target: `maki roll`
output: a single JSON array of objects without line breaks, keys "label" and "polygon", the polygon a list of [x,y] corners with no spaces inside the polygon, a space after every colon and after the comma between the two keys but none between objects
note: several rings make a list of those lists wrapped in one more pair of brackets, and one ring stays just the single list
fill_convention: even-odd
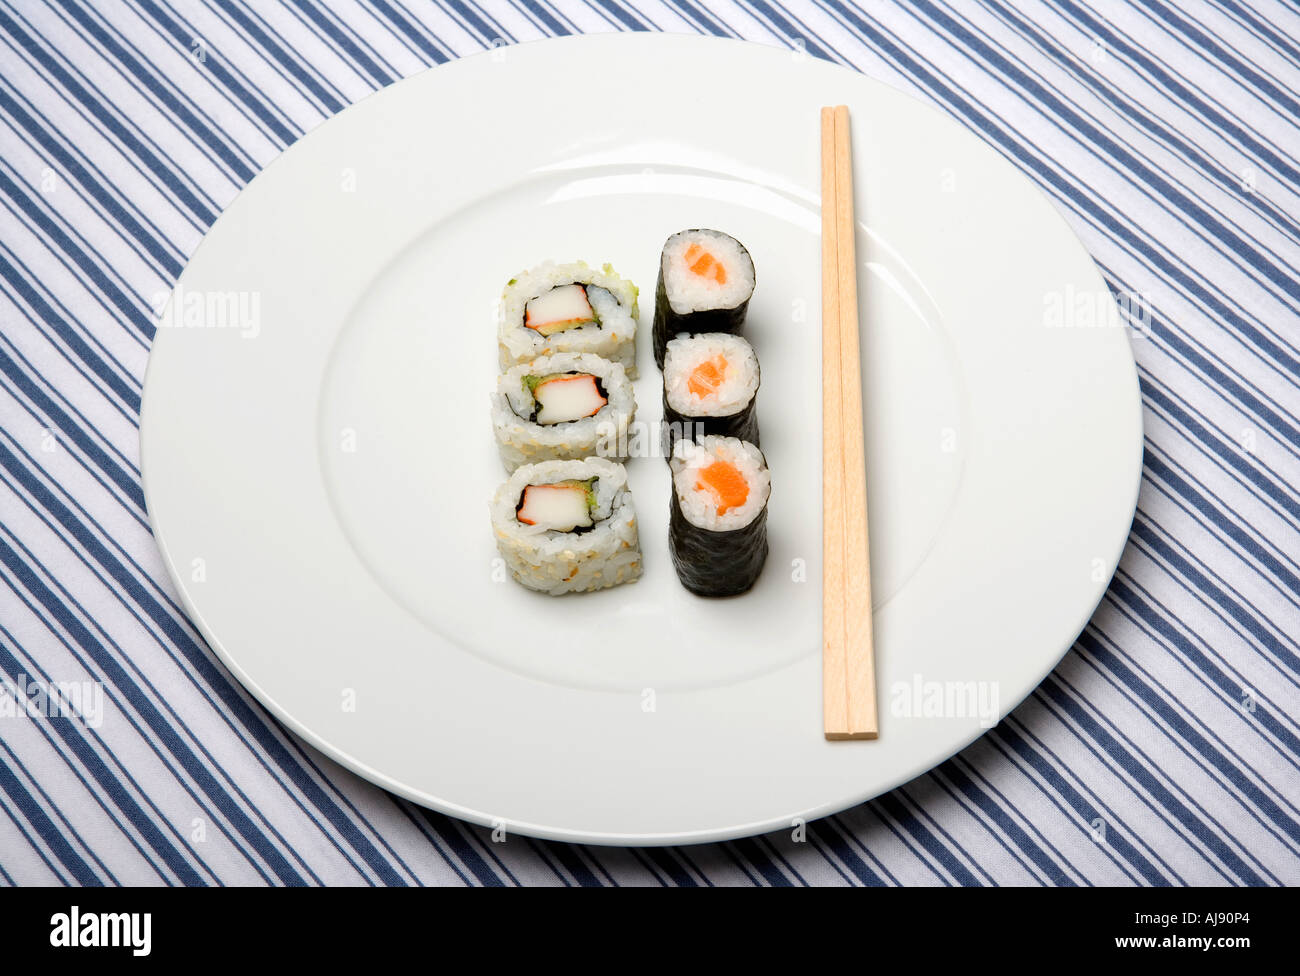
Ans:
[{"label": "maki roll", "polygon": [[679,334],[722,333],[740,334],[755,285],[755,269],[748,251],[738,240],[720,231],[705,229],[690,229],[671,235],[663,247],[656,289],[653,337],[656,364],[662,369],[667,342]]},{"label": "maki roll", "polygon": [[759,362],[750,344],[744,338],[723,333],[708,333],[695,336],[680,336],[669,341],[666,348],[663,373],[664,432],[668,441],[666,454],[670,457],[672,444],[680,438],[711,434],[733,437],[759,445],[759,431],[756,410],[756,396],[760,382]]},{"label": "maki roll", "polygon": [[561,353],[542,357],[510,369],[498,378],[498,389],[492,397],[492,423],[502,462],[509,473],[524,463],[582,458],[594,455],[623,460],[628,442],[628,430],[636,411],[632,385],[623,366],[593,354]]},{"label": "maki roll", "polygon": [[629,378],[636,378],[635,341],[638,313],[638,290],[635,285],[617,275],[608,263],[596,270],[582,261],[563,264],[547,262],[511,278],[503,292],[498,326],[499,364],[502,372],[546,354],[562,352],[595,354],[623,365]]},{"label": "maki roll", "polygon": [[637,525],[624,465],[598,457],[580,460],[556,460],[521,466],[496,492],[491,502],[491,517],[498,550],[515,579],[528,588],[553,595],[596,590],[638,580],[642,571]]},{"label": "maki roll", "polygon": [[669,535],[671,557],[680,580],[687,590],[702,596],[730,596],[750,590],[760,574],[768,552],[766,521],[771,479],[763,455],[754,445],[735,438],[709,435],[696,442],[681,440],[670,463],[673,483]]}]

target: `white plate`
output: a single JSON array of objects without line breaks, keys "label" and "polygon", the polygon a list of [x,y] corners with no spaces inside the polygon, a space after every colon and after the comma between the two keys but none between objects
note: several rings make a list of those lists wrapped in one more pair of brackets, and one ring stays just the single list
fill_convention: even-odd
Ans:
[{"label": "white plate", "polygon": [[[815,60],[745,43],[679,36],[607,35],[538,42],[459,61],[391,86],[312,131],[257,177],[220,218],[185,271],[149,363],[142,422],[144,484],[157,538],[190,614],[230,670],[284,723],[338,761],[396,793],[457,816],[543,837],[601,843],[699,842],[746,834],[837,811],[915,777],[964,746],[1027,694],[1060,659],[1097,604],[1126,540],[1140,479],[1141,425],[1136,372],[1123,328],[1082,326],[1115,308],[1088,254],[1042,195],[997,154],[937,112],[876,82]],[[746,328],[764,367],[758,409],[773,480],[770,559],[755,591],[727,602],[696,599],[678,585],[667,554],[668,473],[657,457],[630,463],[647,573],[635,586],[554,600],[500,579],[485,502],[499,480],[486,399],[495,381],[494,304],[510,274],[547,257],[609,262],[642,287],[640,420],[660,417],[659,385],[648,342],[658,250],[669,233],[693,225],[724,229],[750,246],[759,277]],[[864,311],[864,374],[881,727],[879,741],[827,743],[821,735],[818,106],[844,102],[852,109]],[[946,681],[978,694],[929,714]]]}]

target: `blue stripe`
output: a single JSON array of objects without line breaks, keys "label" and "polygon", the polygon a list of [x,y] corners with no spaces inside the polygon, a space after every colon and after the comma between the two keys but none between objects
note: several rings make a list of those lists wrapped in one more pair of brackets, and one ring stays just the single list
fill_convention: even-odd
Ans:
[{"label": "blue stripe", "polygon": [[489,45],[495,37],[500,36],[509,40],[514,40],[507,33],[500,29],[499,25],[495,28],[491,27],[471,6],[458,0],[446,0],[442,5],[447,9],[468,29]]},{"label": "blue stripe", "polygon": [[144,511],[144,498],[137,479],[113,462],[99,445],[86,435],[79,420],[75,420],[32,382],[28,373],[19,367],[4,348],[0,346],[0,374],[8,377],[31,401],[39,413],[61,436],[66,438],[94,463],[140,511]]},{"label": "blue stripe", "polygon": [[1300,596],[1300,578],[1269,552],[1264,545],[1253,538],[1232,519],[1219,511],[1201,494],[1193,490],[1187,481],[1175,473],[1171,467],[1158,457],[1148,452],[1145,464],[1152,475],[1167,484],[1182,497],[1187,499],[1220,531],[1266,568],[1289,592],[1292,597]]},{"label": "blue stripe", "polygon": [[174,275],[179,275],[182,265],[164,245],[138,222],[80,162],[67,152],[48,130],[44,128],[5,91],[0,90],[0,109],[29,134],[37,145],[63,167],[64,172],[84,188],[87,192],[120,227],[143,247],[143,251],[158,264],[161,269]]},{"label": "blue stripe", "polygon": [[945,845],[906,808],[896,794],[892,793],[873,801],[873,805],[884,811],[904,830],[912,837],[961,885],[970,886],[980,885],[979,881],[959,859],[949,847]]},{"label": "blue stripe", "polygon": [[[213,874],[209,866],[181,838],[179,847],[174,846],[163,832],[153,829],[155,824],[167,824],[166,820],[136,779],[109,754],[107,760],[100,754],[103,744],[97,749],[90,738],[72,734],[76,729],[70,723],[59,729],[60,738],[57,742],[46,723],[36,727],[49,746],[67,759],[67,768],[92,797],[164,885],[174,883],[167,866],[188,853],[188,862],[201,880],[193,883],[206,884]],[[138,831],[144,825],[143,839],[156,854],[159,844],[163,844],[163,861],[151,856],[126,827],[114,808]],[[30,662],[19,661],[15,656],[16,667],[25,669],[29,676],[48,681],[50,676]],[[0,626],[0,633],[16,648],[17,644],[8,630]],[[27,597],[17,595],[30,610],[36,610]],[[129,791],[141,796],[144,807],[136,802]],[[71,648],[60,634],[58,641],[71,652]],[[77,764],[84,766],[94,782],[88,779]],[[13,583],[6,580],[12,592],[18,593]],[[111,692],[106,690],[105,699],[111,701]]]},{"label": "blue stripe", "polygon": [[515,5],[530,13],[546,33],[552,36],[566,36],[573,33],[571,24],[565,23],[557,16],[535,0],[522,0]]},{"label": "blue stripe", "polygon": [[1264,501],[1283,518],[1300,528],[1300,499],[1295,496],[1284,481],[1256,456],[1245,453],[1240,446],[1219,436],[1189,410],[1185,402],[1172,392],[1163,390],[1149,375],[1144,375],[1142,385],[1143,395],[1152,409],[1158,410],[1170,421],[1184,428],[1200,444],[1208,449],[1206,456],[1218,460],[1220,467],[1235,473],[1241,483],[1256,488],[1256,497]]},{"label": "blue stripe", "polygon": [[[24,770],[27,777],[33,784],[40,802],[53,812],[66,834],[75,844],[93,863],[92,868],[105,885],[119,885],[119,881],[82,837],[81,833],[70,822],[57,803],[29,772]],[[0,738],[0,746],[10,757],[13,767],[24,769],[22,762],[12,748]],[[79,771],[75,771],[77,780],[85,782]],[[0,632],[12,640],[12,635],[0,628]],[[50,741],[49,735],[42,730],[43,737]]]},{"label": "blue stripe", "polygon": [[237,180],[245,182],[252,178],[254,171],[242,153],[236,154],[225,140],[199,118],[197,114],[185,105],[119,43],[111,37],[72,0],[58,0],[60,5],[94,41],[102,47],[128,72],[139,82],[142,90],[147,91],[207,147],[230,171]]},{"label": "blue stripe", "polygon": [[[1144,520],[1139,518],[1133,525],[1134,538],[1147,546],[1174,571],[1180,583],[1220,609],[1214,613],[1222,619],[1234,622],[1239,632],[1248,635],[1267,648],[1285,670],[1283,674],[1294,685],[1300,672],[1300,660],[1293,648],[1286,645],[1260,622],[1238,595],[1229,593],[1229,588],[1210,570],[1203,571],[1179,553]],[[1210,668],[1207,661],[1202,661],[1198,670],[1205,674],[1217,677],[1217,668]],[[1220,687],[1226,691],[1231,690],[1220,681]]]},{"label": "blue stripe", "polygon": [[815,842],[819,842],[829,850],[835,859],[843,864],[851,876],[846,876],[840,868],[832,862],[838,872],[850,882],[872,887],[881,887],[898,883],[898,879],[877,861],[874,868],[852,847],[838,817],[827,817],[807,825],[809,837]]},{"label": "blue stripe", "polygon": [[1057,65],[1070,72],[1071,78],[1102,99],[1112,108],[1193,165],[1201,175],[1232,195],[1232,204],[1243,205],[1258,212],[1282,232],[1294,237],[1300,233],[1300,224],[1289,214],[1275,205],[1261,192],[1244,193],[1239,175],[1225,171],[1224,167],[1173,128],[1162,124],[1158,116],[1148,110],[1138,101],[1123,97],[1118,87],[1106,83],[1104,75],[1091,73],[1079,66],[1069,52],[1013,9],[995,0],[982,0],[983,4],[1038,49],[1049,55]]},{"label": "blue stripe", "polygon": [[[1252,241],[1244,236],[1228,233],[1222,211],[1206,203],[1202,197],[1178,191],[1174,181],[1160,178],[1151,160],[1143,154],[1126,151],[1099,126],[1095,118],[1067,104],[1056,87],[1030,76],[1019,63],[1014,64],[1000,51],[987,42],[987,35],[975,31],[941,13],[935,20],[949,30],[956,30],[955,40],[977,43],[968,45],[976,49],[967,57],[987,60],[1011,83],[1033,88],[1051,115],[1050,121],[1061,132],[1079,140],[1096,158],[1109,164],[1122,163],[1149,201],[1169,208],[1168,204],[1175,203],[1178,212],[1169,211],[1182,226],[1223,254],[1242,258],[1290,297],[1300,296],[1300,284],[1273,252],[1251,247]],[[1215,241],[1223,241],[1229,250],[1218,247]],[[1249,270],[1237,260],[1238,267],[1250,274]],[[924,9],[934,10],[927,2]]]},{"label": "blue stripe", "polygon": [[[657,869],[675,887],[701,887],[695,876],[676,859],[672,850],[663,848],[642,848],[635,852],[639,859],[651,861],[652,869]],[[660,883],[665,884],[661,878]]]},{"label": "blue stripe", "polygon": [[[1220,700],[1235,707],[1240,706],[1243,693],[1250,682],[1224,669],[1192,639],[1185,637],[1169,617],[1168,610],[1125,574],[1116,580],[1112,587],[1112,595],[1108,597],[1127,614],[1131,613],[1148,628],[1158,643],[1178,652],[1205,688],[1216,692]],[[1300,737],[1283,723],[1287,718],[1258,707],[1242,723],[1261,727],[1279,741],[1278,758],[1296,768],[1300,755]],[[1148,543],[1153,533],[1145,524],[1142,528],[1143,541]],[[1169,553],[1168,546],[1161,540],[1154,548]],[[1169,561],[1184,562],[1175,558]],[[1193,578],[1198,574],[1191,570]]]},{"label": "blue stripe", "polygon": [[1300,67],[1300,48],[1290,38],[1276,30],[1267,21],[1256,16],[1249,8],[1232,0],[1216,0],[1218,6],[1224,9],[1242,26],[1257,37],[1265,39],[1277,50],[1287,56],[1294,66]]},{"label": "blue stripe", "polygon": [[133,415],[138,416],[141,400],[141,394],[126,382],[119,373],[111,368],[34,289],[29,280],[18,272],[0,252],[0,277],[12,287],[22,301],[28,304],[80,361],[120,398]]},{"label": "blue stripe", "polygon": [[[106,796],[123,814],[176,878],[186,885],[204,885],[206,880],[158,828],[153,820],[134,800],[120,781],[82,735],[76,733],[76,726],[71,722],[51,722],[48,727],[54,731],[94,779]],[[0,670],[10,675],[32,672],[16,659],[5,641],[0,640]],[[16,554],[0,536],[0,562],[8,566],[25,586],[24,574],[15,570]],[[37,678],[48,680],[48,675],[36,674]]]},{"label": "blue stripe", "polygon": [[[1068,717],[1081,735],[1086,735],[1096,747],[1095,751],[1099,758],[1106,757],[1135,780],[1173,819],[1160,815],[1169,823],[1178,822],[1186,832],[1220,860],[1245,884],[1263,884],[1265,880],[1223,841],[1225,827],[1217,822],[1207,823],[1210,818],[1194,808],[1195,802],[1181,800],[1160,782],[1145,761],[1124,746],[1080,705],[1061,678],[1054,674],[1041,685],[1039,691]],[[1234,880],[1225,874],[1225,879]]]},{"label": "blue stripe", "polygon": [[[1293,452],[1300,457],[1300,429],[1296,425],[1294,416],[1282,404],[1267,400],[1255,390],[1240,383],[1222,365],[1205,354],[1190,340],[1172,329],[1152,310],[1148,326],[1149,334],[1169,352],[1176,354],[1198,370],[1206,374],[1214,391],[1224,399],[1244,408],[1262,421],[1264,425],[1283,436],[1290,445]],[[1103,266],[1101,267],[1112,289],[1118,291],[1129,291]]]},{"label": "blue stripe", "polygon": [[[61,747],[46,725],[38,725],[37,729],[50,748],[67,760],[66,772],[82,786],[117,829],[121,831],[128,844],[141,855],[142,859],[162,882],[169,883],[167,872],[141,845],[124,825],[122,820],[112,807],[117,797],[122,796],[123,781],[104,766],[100,767],[105,771],[101,781],[113,784],[117,791],[113,794],[95,787],[78,766],[79,757],[86,755],[84,751],[68,747],[66,743]],[[156,815],[157,807],[150,802],[147,793],[141,792],[135,780],[127,772],[125,781],[142,796]],[[210,868],[195,856],[191,848],[192,862],[208,876],[213,876]],[[14,648],[19,646],[9,631],[0,625],[0,637],[6,638]],[[38,667],[18,661],[18,667],[27,667],[27,672],[40,671]],[[97,856],[96,861],[110,881],[116,883]],[[132,814],[128,814],[128,820],[133,820]],[[24,597],[23,603],[31,605]],[[121,763],[114,764],[121,770]],[[95,755],[92,747],[90,755]]]},{"label": "blue stripe", "polygon": [[423,31],[417,29],[411,21],[399,13],[393,5],[385,0],[372,0],[373,6],[406,36],[411,39],[429,62],[440,64],[449,60],[448,54],[430,40]]},{"label": "blue stripe", "polygon": [[609,17],[612,23],[620,25],[626,29],[634,31],[644,31],[650,29],[646,22],[640,19],[635,13],[613,0],[594,0],[594,5]]},{"label": "blue stripe", "polygon": [[[1229,250],[1292,299],[1300,298],[1300,281],[1284,267],[1271,260],[1242,235],[1237,234],[1214,214],[1157,172],[1033,78],[927,0],[917,0],[916,6],[971,50],[967,57],[981,59],[991,64],[1012,83],[1034,94],[1037,101],[1065,123],[1052,122],[1057,128],[1078,138],[1100,158],[1119,162],[1140,181],[1141,192],[1153,202],[1167,201],[1188,217],[1175,216],[1183,226],[1205,240],[1203,229],[1228,246]],[[1274,347],[1275,353],[1295,375],[1300,375],[1300,362],[1279,347]]]},{"label": "blue stripe", "polygon": [[[17,778],[4,758],[0,756],[0,790],[4,791],[36,832],[59,860],[69,871],[71,878],[79,884],[87,886],[103,886],[104,882],[72,847],[61,832]],[[4,649],[0,643],[0,654]]]},{"label": "blue stripe", "polygon": [[225,681],[208,655],[204,653],[172,616],[138,581],[42,484],[30,475],[5,444],[0,443],[0,465],[65,529],[74,537],[82,548],[114,581],[121,590],[182,653],[188,665],[216,691],[224,713],[231,716],[250,732],[276,765],[359,854],[385,883],[402,884],[402,879],[371,843],[297,763],[240,694]]},{"label": "blue stripe", "polygon": [[[272,136],[283,146],[287,146],[303,133],[300,129],[285,122],[275,113],[275,109],[256,96],[225,66],[226,58],[220,49],[205,48],[205,59],[201,62],[202,70],[212,75],[251,115]],[[180,22],[167,16],[159,5],[148,0],[135,0],[138,6],[152,18],[166,36],[170,37],[182,52],[192,54],[192,42],[197,39],[194,33],[183,30]]]},{"label": "blue stripe", "polygon": [[1107,825],[1103,843],[1099,844],[1100,849],[1132,866],[1149,886],[1170,886],[1172,877],[1177,882],[1183,881],[1177,874],[1163,865],[1165,872],[1159,869],[1126,838],[1128,827],[1112,811],[1098,807],[1076,790],[1047,759],[1013,728],[1012,723],[1003,721],[989,736],[1017,755],[1041,776],[1060,800],[1078,820],[1081,836],[1088,837],[1093,824],[1100,822]]},{"label": "blue stripe", "polygon": [[[143,684],[144,691],[162,703],[163,709],[180,725],[179,717],[171,708],[166,699],[161,696],[153,685],[144,679]],[[82,617],[90,616],[79,602],[65,593],[70,611],[74,611]],[[28,506],[45,525],[49,529],[57,534],[54,524],[29,501]],[[110,639],[107,649],[120,657],[124,656],[122,648]],[[237,799],[252,807],[247,796],[236,787],[234,791]],[[128,610],[139,623],[147,628],[146,623],[134,609],[128,606]],[[201,743],[198,748],[204,759],[212,763],[212,757]],[[103,582],[107,582],[103,575],[96,570],[87,560],[82,561]],[[36,569],[39,565],[27,551],[22,554],[28,557],[29,565]],[[284,843],[284,838],[272,829],[272,834],[276,843]],[[198,802],[200,798],[186,785],[185,790]],[[159,758],[166,762],[165,758],[159,752]],[[35,484],[40,487],[38,482],[29,481],[29,484]],[[151,743],[151,747],[157,752],[156,748]],[[222,827],[223,833],[229,833]],[[211,699],[205,694],[205,698]]]},{"label": "blue stripe", "polygon": [[23,49],[41,66],[58,85],[80,103],[101,126],[130,151],[197,217],[206,225],[214,221],[216,215],[186,187],[180,181],[173,170],[166,166],[157,155],[146,147],[143,142],[131,133],[97,100],[61,66],[55,62],[33,38],[25,32],[4,11],[0,9],[0,27],[18,42]]},{"label": "blue stripe", "polygon": [[42,206],[38,204],[4,173],[0,171],[0,193],[8,197],[44,234],[50,241],[66,254],[117,310],[145,336],[152,337],[154,326],[147,316],[141,311],[139,305],[110,280],[96,254],[92,257],[91,253],[77,245],[47,214]]},{"label": "blue stripe", "polygon": [[1120,52],[1125,58],[1140,66],[1164,88],[1213,123],[1217,128],[1231,136],[1255,157],[1264,161],[1294,187],[1300,183],[1300,172],[1289,159],[1283,157],[1236,120],[1231,118],[1208,100],[1198,96],[1189,85],[1183,83],[1136,45],[1130,43],[1072,0],[1047,0],[1053,5],[1066,12],[1092,35],[1104,39],[1108,46]]},{"label": "blue stripe", "polygon": [[334,91],[327,90],[325,86],[303,67],[302,63],[281,41],[278,34],[265,27],[237,4],[217,4],[214,9],[221,15],[228,17],[233,24],[246,35],[249,42],[263,49],[269,56],[270,63],[277,65],[297,82],[306,95],[321,105],[327,113],[335,114],[345,106]]},{"label": "blue stripe", "polygon": [[[61,316],[88,344],[99,358],[114,370],[138,397],[142,385],[134,372],[111,350],[106,346],[101,336],[89,330],[47,286],[32,271],[31,267],[22,261],[4,245],[0,243],[0,253],[5,254],[18,274],[23,277],[23,289],[40,289],[43,301],[48,299],[55,314]],[[135,346],[140,346],[139,335],[133,330],[124,332],[126,338]],[[17,299],[10,287],[5,293],[17,304]],[[28,315],[28,320],[35,328],[40,329],[40,324]],[[134,414],[128,418],[134,422],[138,419]],[[114,401],[114,407],[120,406]]]},{"label": "blue stripe", "polygon": [[1145,7],[1204,51],[1214,56],[1220,63],[1230,66],[1236,74],[1251,86],[1259,90],[1270,101],[1285,108],[1294,117],[1300,116],[1300,104],[1284,89],[1267,76],[1195,27],[1190,20],[1177,16],[1166,6],[1154,0],[1137,0],[1138,4]]},{"label": "blue stripe", "polygon": [[[1186,466],[1148,441],[1148,451],[1151,455],[1152,485],[1168,497],[1180,509],[1189,515],[1202,527],[1225,543],[1239,542],[1237,553],[1246,565],[1255,568],[1272,568],[1270,561],[1276,561],[1279,567],[1284,560],[1294,571],[1296,564],[1285,552],[1273,545],[1266,534],[1255,532],[1244,532],[1240,535],[1223,531],[1225,527],[1235,528],[1239,522],[1227,512],[1227,506],[1219,493],[1209,487]],[[1275,581],[1270,581],[1280,597],[1300,612],[1300,601],[1294,592]],[[1166,470],[1175,473],[1180,480],[1168,481],[1153,477],[1158,473],[1163,474]]]},{"label": "blue stripe", "polygon": [[319,8],[308,0],[292,0],[293,5],[326,37],[349,56],[358,65],[380,86],[391,84],[395,79],[385,71],[350,38],[337,28]]},{"label": "blue stripe", "polygon": [[[1239,795],[1261,810],[1282,833],[1255,817],[1262,826],[1278,840],[1296,850],[1294,842],[1300,839],[1300,824],[1240,770],[1241,756],[1216,747],[1207,735],[1201,734],[1168,703],[1165,690],[1152,685],[1143,679],[1108,647],[1091,634],[1086,633],[1080,637],[1079,644],[1114,675],[1113,688],[1123,686],[1123,692],[1133,703],[1152,710],[1167,725],[1166,733],[1179,751],[1207,772],[1213,769],[1230,782]],[[1136,603],[1130,592],[1125,601],[1130,605]],[[1256,715],[1264,707],[1261,702],[1256,710]]]},{"label": "blue stripe", "polygon": [[[103,645],[62,603],[58,598],[37,576],[30,566],[4,539],[0,537],[0,558],[27,592],[95,663],[97,668],[140,716],[161,745],[176,759],[220,812],[223,819],[233,827],[282,882],[295,885],[303,885],[304,879],[234,803],[209,771],[185,745],[176,729],[166,720],[120,664],[109,654]],[[177,856],[177,868],[197,879],[184,861]]]},{"label": "blue stripe", "polygon": [[[1076,886],[1066,871],[1037,844],[1019,824],[1014,821],[1006,811],[964,773],[953,760],[940,767],[939,775],[951,781],[965,797],[976,805],[990,821],[1006,834],[1019,851],[1026,854],[1035,867],[1045,875],[1050,883],[1057,886]],[[1024,860],[996,833],[990,831],[995,841],[1024,866]]]},{"label": "blue stripe", "polygon": [[515,5],[533,14],[534,21],[539,21],[546,33],[557,38],[578,32],[573,22],[559,10],[547,9],[547,5],[537,3],[537,0],[518,0]]}]

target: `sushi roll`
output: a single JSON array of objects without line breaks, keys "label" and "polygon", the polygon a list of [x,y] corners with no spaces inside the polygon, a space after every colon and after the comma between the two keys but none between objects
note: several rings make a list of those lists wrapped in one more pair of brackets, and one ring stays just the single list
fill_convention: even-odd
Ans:
[{"label": "sushi roll", "polygon": [[498,390],[492,397],[492,424],[502,462],[509,473],[524,463],[581,458],[596,455],[623,461],[626,455],[629,427],[636,411],[632,385],[623,366],[592,354],[562,353],[542,357],[514,367],[498,377]]},{"label": "sushi roll", "polygon": [[749,591],[760,574],[768,553],[766,521],[771,479],[762,452],[752,444],[735,438],[709,435],[696,442],[682,440],[670,464],[673,484],[669,533],[672,560],[683,587],[701,596],[729,596]]},{"label": "sushi roll", "polygon": [[624,465],[598,457],[580,460],[556,460],[521,466],[497,491],[491,502],[491,517],[498,550],[515,579],[528,588],[553,595],[596,590],[638,580],[642,571],[637,525]]},{"label": "sushi roll", "polygon": [[667,440],[665,456],[671,456],[671,445],[680,438],[711,434],[733,437],[759,445],[759,432],[756,408],[756,396],[760,382],[759,364],[753,349],[744,338],[723,333],[708,333],[695,336],[680,336],[669,341],[666,348],[663,373],[664,432]]},{"label": "sushi roll", "polygon": [[582,261],[563,264],[547,262],[511,278],[502,295],[498,328],[499,366],[502,372],[543,355],[562,352],[595,354],[623,365],[630,379],[636,378],[635,345],[638,311],[638,290],[633,283],[617,275],[608,263],[596,270]]},{"label": "sushi roll", "polygon": [[671,235],[663,247],[656,289],[653,337],[656,364],[662,369],[667,342],[679,334],[721,333],[740,334],[755,285],[755,268],[748,251],[738,240],[720,231],[705,229],[690,229]]}]

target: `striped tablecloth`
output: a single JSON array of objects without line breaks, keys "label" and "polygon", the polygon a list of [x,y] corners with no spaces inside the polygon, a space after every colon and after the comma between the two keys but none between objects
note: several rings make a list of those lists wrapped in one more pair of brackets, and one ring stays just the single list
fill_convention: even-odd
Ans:
[{"label": "striped tablecloth", "polygon": [[[159,0],[9,0],[0,5],[0,669],[0,881],[11,884],[473,884],[478,885],[1267,884],[1300,883],[1300,329],[1300,11],[1283,3],[1060,0],[942,4],[549,0],[164,3]],[[625,30],[712,33],[803,51],[878,77],[937,106],[1000,151],[1052,197],[1118,293],[1138,295],[1148,319],[1134,342],[1145,406],[1146,468],[1132,540],[1100,609],[1062,665],[1009,718],[957,757],[895,792],[811,827],[802,843],[784,833],[713,846],[651,850],[586,848],[516,838],[496,845],[486,831],[419,809],[350,775],[285,733],[229,678],[180,611],[149,531],[139,480],[138,419],[155,296],[167,290],[213,220],[259,169],[315,124],[385,84],[459,56],[550,35]],[[47,688],[86,689],[85,722],[48,716]]]}]

